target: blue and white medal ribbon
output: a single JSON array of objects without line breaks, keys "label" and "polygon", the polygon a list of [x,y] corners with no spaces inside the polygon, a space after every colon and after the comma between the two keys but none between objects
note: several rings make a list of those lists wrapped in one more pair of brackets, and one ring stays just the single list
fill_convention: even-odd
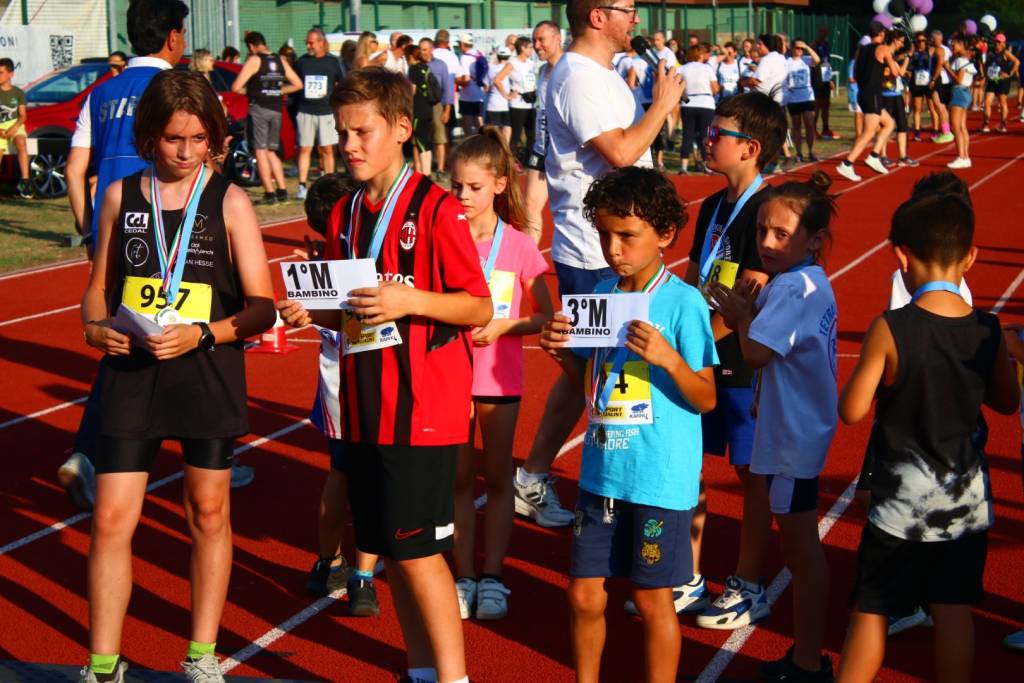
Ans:
[{"label": "blue and white medal ribbon", "polygon": [[722,248],[727,232],[733,221],[753,195],[759,190],[763,183],[763,178],[759,173],[748,188],[741,194],[727,220],[718,239],[715,243],[713,249],[711,243],[713,231],[725,196],[720,199],[709,222],[702,246],[699,274],[700,283],[704,284],[711,272],[712,266]]},{"label": "blue and white medal ribbon", "polygon": [[167,308],[173,309],[180,286],[187,257],[181,256],[182,249],[187,253],[205,178],[206,166],[201,164],[190,186],[187,196],[182,220],[170,245],[168,245],[164,222],[155,165],[151,169],[150,188],[151,208],[157,248],[157,252],[162,280],[161,293],[167,300]]},{"label": "blue and white medal ribbon", "polygon": [[958,296],[962,296],[959,286],[951,282],[945,281],[931,281],[923,284],[916,290],[911,299],[912,303],[917,301],[920,297],[929,292],[938,291],[944,291],[956,294]]},{"label": "blue and white medal ribbon", "polygon": [[[384,203],[374,226],[367,257],[377,261],[398,200],[413,174],[410,165],[405,162],[398,176],[392,184],[385,197]],[[357,258],[355,240],[359,236],[361,228],[362,203],[365,192],[365,184],[356,191],[353,200],[353,208],[349,223],[349,229],[346,236],[350,258]]]},{"label": "blue and white medal ribbon", "polygon": [[497,259],[502,241],[505,228],[505,222],[499,217],[498,217],[496,230],[492,239],[492,243],[488,258],[483,267],[483,272],[486,282],[490,285],[491,278]]}]

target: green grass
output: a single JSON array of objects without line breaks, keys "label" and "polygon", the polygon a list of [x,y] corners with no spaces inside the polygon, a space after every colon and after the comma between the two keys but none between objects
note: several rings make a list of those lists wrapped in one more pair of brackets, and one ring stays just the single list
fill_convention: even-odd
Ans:
[{"label": "green grass", "polygon": [[[67,198],[49,200],[23,200],[14,195],[12,185],[6,194],[0,195],[0,273],[71,260],[85,258],[85,249],[81,247],[68,247],[68,239],[75,233]],[[832,129],[843,137],[836,141],[818,140],[815,149],[817,156],[824,159],[849,147],[853,134],[853,115],[847,110],[845,89],[841,89],[833,99],[831,114]],[[304,216],[302,202],[292,200],[282,205],[263,206],[256,202],[262,198],[262,189],[258,187],[248,189],[261,223]],[[665,154],[667,169],[671,172],[678,170],[680,165],[677,151]],[[294,194],[297,184],[296,178],[288,178],[289,193]]]}]

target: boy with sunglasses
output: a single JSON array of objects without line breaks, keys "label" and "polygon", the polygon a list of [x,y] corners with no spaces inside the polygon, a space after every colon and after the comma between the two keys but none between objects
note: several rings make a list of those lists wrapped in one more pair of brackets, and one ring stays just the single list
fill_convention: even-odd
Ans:
[{"label": "boy with sunglasses", "polygon": [[[731,287],[743,279],[765,284],[769,279],[758,257],[756,231],[758,209],[765,196],[761,171],[777,154],[786,136],[787,123],[784,112],[769,95],[750,91],[720,103],[705,141],[708,169],[724,176],[728,186],[703,202],[698,218],[685,281],[704,290],[714,281]],[[706,507],[703,485],[692,528],[694,577],[688,585],[675,588],[677,612],[701,612],[697,625],[717,629],[736,629],[769,616],[766,592],[759,577],[771,522],[767,494],[762,481],[748,472],[755,428],[750,409],[753,399],[753,373],[744,363],[736,335],[726,327],[719,313],[710,316],[720,363],[715,369],[717,408],[702,416],[704,452],[721,456],[727,453],[742,485],[744,502],[738,565],[735,573],[726,580],[724,592],[713,604],[699,569],[700,553]]]}]

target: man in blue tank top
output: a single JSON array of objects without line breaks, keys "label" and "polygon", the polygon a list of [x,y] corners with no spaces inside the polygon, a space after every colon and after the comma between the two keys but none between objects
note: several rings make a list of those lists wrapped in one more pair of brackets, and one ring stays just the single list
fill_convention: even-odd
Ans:
[{"label": "man in blue tank top", "polygon": [[[69,198],[76,228],[86,238],[91,257],[97,228],[96,221],[106,188],[112,183],[147,167],[148,163],[139,157],[135,144],[133,130],[135,109],[139,99],[153,77],[179,61],[185,50],[185,19],[190,9],[180,0],[133,0],[127,12],[127,32],[134,52],[141,56],[131,59],[122,74],[101,84],[90,93],[79,115],[66,169]],[[83,509],[92,509],[96,483],[91,462],[96,447],[99,407],[99,397],[94,389],[90,394],[70,457],[58,470],[58,478],[76,506]],[[92,167],[98,175],[94,201],[90,198],[87,180],[90,158]]]}]

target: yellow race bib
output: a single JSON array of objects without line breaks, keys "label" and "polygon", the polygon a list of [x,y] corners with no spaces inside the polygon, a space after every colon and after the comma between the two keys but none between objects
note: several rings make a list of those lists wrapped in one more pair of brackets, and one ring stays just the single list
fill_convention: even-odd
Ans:
[{"label": "yellow race bib", "polygon": [[[162,282],[159,278],[145,278],[129,275],[125,280],[122,299],[122,304],[141,314],[154,316],[168,305],[167,299],[160,293]],[[180,286],[174,308],[180,315],[185,323],[210,322],[212,299],[212,287],[207,284],[183,282]]]},{"label": "yellow race bib", "polygon": [[[650,382],[650,366],[644,361],[635,360],[625,362],[618,376],[609,376],[607,382],[614,382],[608,404],[603,413],[597,413],[595,408],[591,408],[591,422],[608,425],[632,425],[653,423],[652,396]],[[612,362],[604,363],[603,373],[606,375],[612,372]]]},{"label": "yellow race bib", "polygon": [[739,269],[739,264],[734,262],[718,259],[713,261],[711,271],[708,276],[707,283],[718,282],[731,289],[735,284]]}]

